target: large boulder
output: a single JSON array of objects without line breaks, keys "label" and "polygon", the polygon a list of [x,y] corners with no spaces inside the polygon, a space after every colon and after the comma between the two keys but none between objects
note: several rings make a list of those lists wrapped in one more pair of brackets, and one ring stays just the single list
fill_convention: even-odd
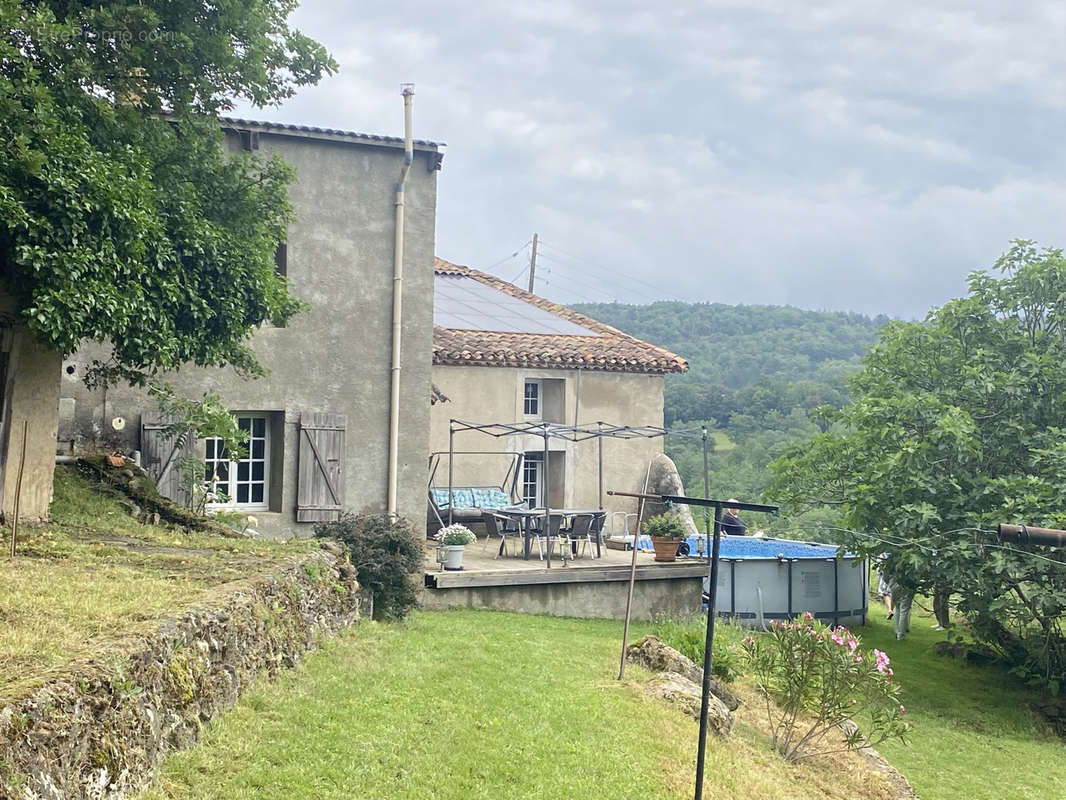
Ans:
[{"label": "large boulder", "polygon": [[[701,686],[685,677],[676,673],[661,673],[650,685],[647,689],[649,696],[679,706],[684,713],[698,722],[701,708]],[[720,699],[712,694],[708,698],[708,730],[720,737],[728,737],[733,724],[733,717],[730,711]]]},{"label": "large boulder", "polygon": [[[686,656],[653,636],[648,636],[631,643],[627,648],[626,660],[638,664],[651,671],[656,672],[676,673],[699,685],[703,682],[703,669]],[[740,702],[724,684],[712,675],[710,682],[711,692],[731,711],[739,708]]]},{"label": "large boulder", "polygon": [[[679,706],[683,712],[698,721],[700,716],[703,672],[693,661],[655,637],[648,636],[628,645],[626,659],[659,674],[645,689],[650,696]],[[733,723],[732,711],[739,707],[739,701],[722,683],[711,676],[707,717],[709,730],[721,737],[729,736]]]},{"label": "large boulder", "polygon": [[[685,491],[679,473],[673,461],[663,453],[655,457],[651,463],[647,484],[647,494],[685,496]],[[685,527],[686,536],[698,536],[702,534],[695,524],[689,505],[669,506],[659,502],[650,501],[645,503],[641,523],[651,517],[666,513],[678,516]]]}]

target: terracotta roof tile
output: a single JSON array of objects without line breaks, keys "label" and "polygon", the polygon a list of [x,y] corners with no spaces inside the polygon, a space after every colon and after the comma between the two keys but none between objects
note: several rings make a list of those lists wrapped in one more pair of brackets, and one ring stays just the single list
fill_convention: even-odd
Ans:
[{"label": "terracotta roof tile", "polygon": [[447,328],[437,325],[434,329],[433,364],[446,365],[491,366],[579,369],[660,374],[685,372],[689,368],[686,360],[668,351],[638,339],[571,309],[523,290],[501,279],[483,272],[435,258],[435,274],[468,277],[501,292],[528,303],[597,334],[593,336],[504,332]]}]

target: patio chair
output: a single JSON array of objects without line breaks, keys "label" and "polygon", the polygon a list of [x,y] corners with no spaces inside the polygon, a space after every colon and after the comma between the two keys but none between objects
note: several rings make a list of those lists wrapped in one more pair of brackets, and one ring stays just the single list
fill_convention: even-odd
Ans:
[{"label": "patio chair", "polygon": [[592,537],[596,545],[597,553],[597,557],[601,557],[602,553],[603,539],[603,532],[607,519],[607,511],[600,511],[593,515],[593,519],[590,531]]},{"label": "patio chair", "polygon": [[547,533],[543,530],[544,520],[542,515],[532,516],[528,523],[534,539],[537,541],[541,559],[543,559],[543,546],[542,539],[546,537],[548,546],[552,546],[559,541],[565,542],[569,548],[569,543],[566,535],[561,533],[561,527],[564,515],[552,513],[549,517]]},{"label": "patio chair", "polygon": [[521,529],[510,519],[491,512],[484,512],[482,517],[486,530],[486,544],[495,535],[501,539],[494,559],[505,553],[507,536],[520,538],[522,534]]},{"label": "patio chair", "polygon": [[592,529],[596,515],[590,514],[576,514],[572,519],[571,527],[566,531],[567,543],[572,546],[575,556],[581,553],[579,548],[583,548],[590,557],[595,557],[592,553]]}]

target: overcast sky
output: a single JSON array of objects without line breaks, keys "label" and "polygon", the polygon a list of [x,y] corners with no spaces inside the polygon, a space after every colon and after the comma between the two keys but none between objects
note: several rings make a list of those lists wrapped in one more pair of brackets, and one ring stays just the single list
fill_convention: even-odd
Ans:
[{"label": "overcast sky", "polygon": [[772,304],[915,317],[965,291],[969,270],[989,267],[1015,236],[1066,247],[1066,2],[851,0],[670,2],[490,2],[486,0],[370,3],[306,0],[293,19],[299,28],[328,46],[341,71],[277,109],[238,111],[257,118],[395,135],[402,135],[401,81],[415,82],[415,136],[448,143],[438,194],[437,255],[524,283],[532,232],[540,234],[537,292],[560,302],[669,299]]}]

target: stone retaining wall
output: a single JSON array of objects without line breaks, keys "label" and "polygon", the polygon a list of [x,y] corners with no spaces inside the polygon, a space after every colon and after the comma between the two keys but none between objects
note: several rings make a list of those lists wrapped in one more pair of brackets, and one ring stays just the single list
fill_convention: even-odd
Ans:
[{"label": "stone retaining wall", "polygon": [[304,651],[313,648],[319,635],[332,633],[369,613],[369,598],[359,590],[353,567],[332,553],[320,551],[286,560],[268,574],[218,587],[212,599],[174,619],[165,620],[153,634],[133,637],[119,655],[66,666],[51,680],[0,710],[0,797],[23,800],[119,797],[142,787],[152,780],[154,767],[170,752],[193,744],[205,722],[231,706],[262,671],[274,676],[279,668],[294,665]]}]

